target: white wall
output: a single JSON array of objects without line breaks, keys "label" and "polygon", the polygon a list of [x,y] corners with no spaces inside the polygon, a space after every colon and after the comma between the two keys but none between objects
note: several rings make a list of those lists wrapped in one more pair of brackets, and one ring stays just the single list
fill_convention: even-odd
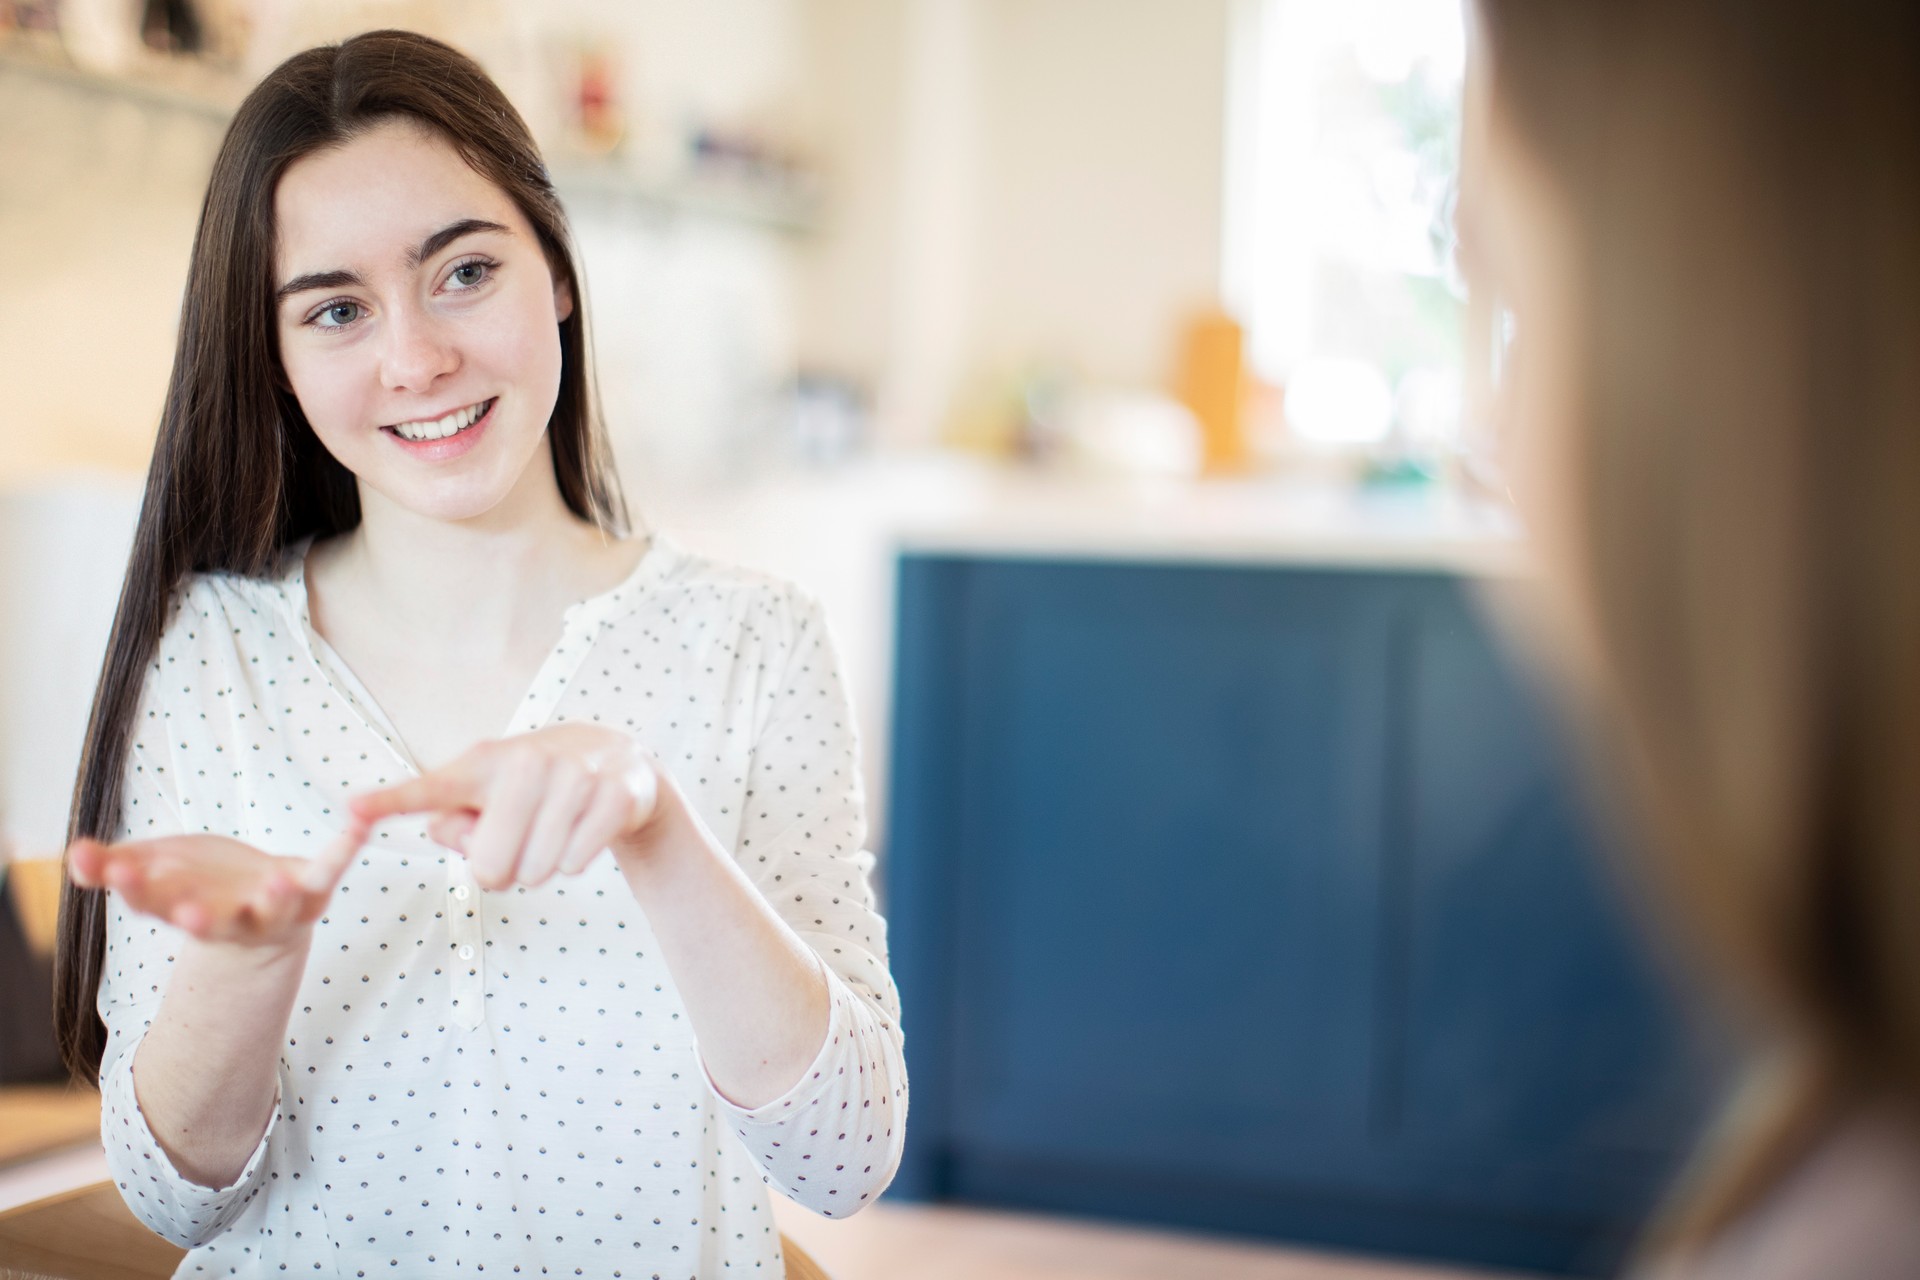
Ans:
[{"label": "white wall", "polygon": [[48,857],[60,852],[88,714],[124,570],[139,502],[139,486],[132,476],[76,474],[23,491],[0,488],[0,599],[8,602],[0,626],[0,847],[10,846],[22,857]]},{"label": "white wall", "polygon": [[936,438],[955,397],[974,383],[1042,360],[1067,365],[1094,382],[1139,387],[1166,386],[1184,317],[1218,298],[1222,244],[1222,191],[1230,0],[812,0],[811,92],[825,96],[820,130],[834,183],[834,215],[801,280],[801,361],[855,374],[880,391],[883,432],[903,444]]},{"label": "white wall", "polygon": [[994,368],[1039,354],[1065,359],[1099,382],[1163,384],[1181,321],[1190,310],[1218,298],[1228,5],[1224,0],[987,0],[983,205],[974,345],[980,363]]},{"label": "white wall", "polygon": [[817,370],[852,372],[871,382],[885,365],[891,348],[892,266],[901,256],[900,210],[906,145],[902,113],[907,77],[905,40],[912,0],[806,0],[804,108],[826,192],[823,231],[801,246],[800,348],[803,361]]},{"label": "white wall", "polygon": [[224,123],[207,112],[142,105],[65,79],[0,68],[0,273],[6,305],[0,307],[0,482],[79,467],[143,469],[151,447],[169,371],[179,304],[200,202]]}]

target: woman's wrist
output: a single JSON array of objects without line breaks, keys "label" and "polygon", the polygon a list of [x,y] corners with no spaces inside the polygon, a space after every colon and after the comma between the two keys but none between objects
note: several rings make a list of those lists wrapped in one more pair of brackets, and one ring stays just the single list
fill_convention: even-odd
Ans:
[{"label": "woman's wrist", "polygon": [[283,973],[288,969],[303,970],[312,946],[314,926],[305,923],[284,937],[270,942],[247,943],[232,941],[203,940],[189,936],[184,942],[185,949],[201,953],[204,971],[230,971],[237,977]]},{"label": "woman's wrist", "polygon": [[[702,833],[684,797],[671,777],[656,764],[650,762],[644,766],[651,774],[651,803],[644,819],[632,830],[613,843],[612,851],[623,872],[630,874],[656,868],[662,863],[699,846],[702,841]],[[635,787],[641,791],[645,783]]]}]

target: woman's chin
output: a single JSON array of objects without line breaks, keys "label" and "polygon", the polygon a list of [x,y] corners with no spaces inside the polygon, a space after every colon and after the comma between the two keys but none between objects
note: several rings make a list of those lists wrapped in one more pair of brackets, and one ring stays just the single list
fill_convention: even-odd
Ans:
[{"label": "woman's chin", "polygon": [[444,524],[467,524],[503,518],[523,509],[539,510],[540,505],[532,491],[539,484],[545,438],[544,432],[522,458],[508,459],[497,453],[483,460],[478,451],[467,458],[468,465],[436,476],[387,477],[394,483],[382,483],[366,475],[360,476],[362,492],[371,488],[388,503],[411,516]]},{"label": "woman's chin", "polygon": [[488,476],[449,477],[429,486],[406,486],[381,489],[379,494],[388,504],[411,517],[449,525],[472,524],[505,514],[515,488],[511,480]]}]

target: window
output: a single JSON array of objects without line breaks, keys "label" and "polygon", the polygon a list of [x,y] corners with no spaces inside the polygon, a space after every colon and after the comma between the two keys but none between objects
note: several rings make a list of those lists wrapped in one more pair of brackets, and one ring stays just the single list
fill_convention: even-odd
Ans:
[{"label": "window", "polygon": [[1461,0],[1240,0],[1234,38],[1224,292],[1246,327],[1249,366],[1260,379],[1281,389],[1285,439],[1310,446],[1375,446],[1422,452],[1452,448],[1460,433],[1465,289],[1454,265],[1451,213],[1458,165],[1465,36]]}]

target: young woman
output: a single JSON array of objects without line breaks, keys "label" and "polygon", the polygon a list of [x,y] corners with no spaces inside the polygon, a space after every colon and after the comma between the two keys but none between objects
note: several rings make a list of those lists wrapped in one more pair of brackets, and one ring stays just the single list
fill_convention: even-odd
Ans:
[{"label": "young woman", "polygon": [[1821,7],[1757,0],[1480,0],[1479,146],[1463,195],[1462,236],[1469,274],[1512,306],[1515,338],[1506,397],[1523,459],[1515,480],[1543,557],[1558,647],[1657,840],[1653,874],[1679,928],[1748,1017],[1764,1066],[1666,1239],[1661,1273],[1701,1280],[1920,1277],[1920,569],[1920,7],[1904,0]]},{"label": "young woman", "polygon": [[127,1202],[152,1228],[190,1250],[180,1274],[711,1276],[782,1268],[765,1183],[825,1215],[851,1214],[885,1188],[900,1154],[907,1090],[882,922],[872,909],[853,728],[819,609],[784,584],[695,559],[658,538],[629,538],[589,393],[586,338],[565,219],[523,123],[476,64],[428,38],[384,31],[295,56],[247,97],[220,148],[195,245],[175,367],[76,795],[60,953],[59,1024],[70,1065],[101,1081],[105,1148]]}]

